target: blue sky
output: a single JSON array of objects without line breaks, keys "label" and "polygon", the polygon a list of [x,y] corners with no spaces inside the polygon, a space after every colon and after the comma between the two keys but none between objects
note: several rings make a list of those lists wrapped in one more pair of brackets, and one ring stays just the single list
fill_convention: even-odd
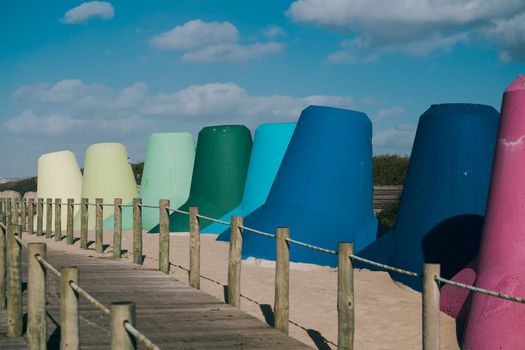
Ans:
[{"label": "blue sky", "polygon": [[499,110],[503,90],[517,74],[523,73],[525,60],[525,1],[443,0],[438,7],[433,0],[357,0],[157,1],[135,0],[101,2],[56,1],[1,1],[0,7],[0,123],[2,130],[0,141],[0,178],[35,175],[39,154],[66,149],[74,151],[81,162],[86,147],[95,142],[117,141],[125,143],[133,161],[143,161],[148,136],[153,132],[190,131],[196,134],[205,125],[239,123],[255,128],[259,123],[296,120],[303,108],[310,104],[321,104],[364,111],[374,123],[374,153],[409,154],[419,115],[433,103],[462,102],[490,104]]}]

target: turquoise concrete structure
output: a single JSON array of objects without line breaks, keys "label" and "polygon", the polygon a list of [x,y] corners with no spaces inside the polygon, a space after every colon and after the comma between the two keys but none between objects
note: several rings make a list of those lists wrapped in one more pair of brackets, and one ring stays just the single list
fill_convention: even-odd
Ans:
[{"label": "turquoise concrete structure", "polygon": [[[270,124],[261,124],[255,131],[254,140],[243,197],[241,204],[227,214],[223,215],[220,219],[224,221],[230,221],[232,216],[245,216],[264,204],[274,180],[295,128],[296,123],[272,123]],[[227,229],[223,224],[217,223],[213,223],[201,231],[201,233],[220,233]]]}]

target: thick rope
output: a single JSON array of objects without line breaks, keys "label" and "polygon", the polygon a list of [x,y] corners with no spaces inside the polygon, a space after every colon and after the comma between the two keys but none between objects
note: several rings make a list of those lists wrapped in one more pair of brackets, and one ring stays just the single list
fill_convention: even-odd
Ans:
[{"label": "thick rope", "polygon": [[229,222],[217,219],[216,219],[199,214],[195,215],[199,218],[207,220],[218,223],[228,226],[232,224]]},{"label": "thick rope", "polygon": [[132,325],[127,321],[125,321],[124,324],[125,329],[147,348],[149,350],[160,350],[160,348],[152,342]]},{"label": "thick rope", "polygon": [[273,238],[277,237],[276,236],[275,234],[272,234],[261,231],[248,227],[241,225],[239,225],[240,228],[246,231],[257,234]]},{"label": "thick rope", "polygon": [[156,209],[160,209],[160,207],[159,206],[149,205],[140,204],[139,207],[146,208]]},{"label": "thick rope", "polygon": [[484,289],[449,280],[438,276],[434,276],[435,281],[451,285],[457,287],[465,289],[482,294],[506,300],[520,303],[525,305],[525,299],[523,298],[513,296]]},{"label": "thick rope", "polygon": [[39,255],[35,255],[35,259],[41,263],[46,269],[50,271],[58,277],[60,278],[61,277],[61,273],[54,267],[43,258]]},{"label": "thick rope", "polygon": [[187,211],[185,211],[178,209],[167,207],[166,209],[170,211],[175,212],[182,214],[188,215],[191,214]]},{"label": "thick rope", "polygon": [[73,281],[70,281],[70,285],[72,289],[76,291],[77,293],[83,297],[90,303],[98,309],[103,313],[108,316],[110,315],[110,310],[93,297]]},{"label": "thick rope", "polygon": [[360,257],[353,254],[352,253],[349,257],[360,262],[374,266],[379,267],[383,269],[401,274],[410,276],[414,277],[418,277],[417,273],[402,269],[384,264],[380,263]]},{"label": "thick rope", "polygon": [[18,241],[23,247],[27,248],[27,243],[26,243],[20,238],[16,235],[14,237],[16,241]]},{"label": "thick rope", "polygon": [[294,244],[305,247],[311,249],[323,252],[330,254],[336,255],[338,254],[337,251],[331,250],[324,248],[319,247],[306,243],[301,242],[290,238],[286,238],[287,241]]}]

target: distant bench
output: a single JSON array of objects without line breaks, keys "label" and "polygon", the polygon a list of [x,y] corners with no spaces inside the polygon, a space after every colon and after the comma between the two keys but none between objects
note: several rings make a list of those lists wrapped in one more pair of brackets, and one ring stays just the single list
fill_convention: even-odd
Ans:
[{"label": "distant bench", "polygon": [[394,186],[374,186],[373,201],[373,207],[376,212],[390,207],[395,204],[399,202],[399,199],[403,189],[403,185],[396,185]]}]

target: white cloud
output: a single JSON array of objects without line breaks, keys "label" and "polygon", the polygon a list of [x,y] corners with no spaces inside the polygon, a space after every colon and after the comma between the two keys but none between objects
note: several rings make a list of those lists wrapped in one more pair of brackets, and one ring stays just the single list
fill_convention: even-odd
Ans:
[{"label": "white cloud", "polygon": [[201,48],[209,45],[226,44],[233,44],[238,42],[239,38],[239,33],[236,27],[232,24],[228,22],[204,22],[199,19],[187,22],[181,26],[177,26],[169,31],[160,33],[151,39],[151,45],[157,49],[166,50],[184,51]]},{"label": "white cloud", "polygon": [[229,22],[207,22],[197,19],[176,27],[169,31],[158,34],[151,39],[150,44],[155,48],[162,50],[169,50],[183,52],[181,57],[182,61],[197,63],[222,62],[240,62],[266,55],[280,53],[283,48],[283,44],[275,42],[260,43],[256,43],[245,45],[239,43],[240,37],[239,31],[234,25]]},{"label": "white cloud", "polygon": [[271,26],[270,26],[265,30],[264,34],[268,39],[272,39],[276,37],[286,35],[282,27],[274,25]]},{"label": "white cloud", "polygon": [[64,15],[62,22],[68,24],[86,23],[90,18],[100,18],[106,20],[112,19],[114,17],[115,13],[114,9],[111,3],[107,2],[99,1],[91,1],[89,2],[85,2],[67,11]]},{"label": "white cloud", "polygon": [[393,107],[385,108],[380,110],[376,115],[374,119],[374,122],[378,123],[391,118],[400,116],[404,114],[405,112],[405,107],[395,106]]},{"label": "white cloud", "polygon": [[29,104],[24,111],[8,120],[4,125],[8,131],[14,134],[50,136],[61,135],[85,135],[96,132],[109,134],[126,135],[133,132],[141,132],[144,128],[153,126],[155,120],[159,129],[169,121],[203,126],[212,123],[241,123],[253,128],[262,122],[295,121],[304,107],[314,104],[345,108],[355,108],[354,98],[347,96],[313,95],[300,97],[281,95],[251,95],[242,87],[234,83],[214,83],[189,86],[179,91],[150,94],[146,83],[135,83],[118,90],[99,84],[89,84],[81,80],[67,79],[53,84],[47,83],[22,86],[13,94],[19,102]]},{"label": "white cloud", "polygon": [[490,1],[484,0],[445,0],[441,1],[427,0],[395,0],[296,0],[290,6],[287,13],[294,21],[307,23],[347,31],[354,39],[363,42],[362,46],[354,44],[330,54],[327,59],[327,63],[351,63],[367,61],[359,58],[373,53],[384,54],[394,52],[401,52],[415,56],[425,56],[439,50],[449,50],[458,43],[475,39],[494,42],[502,51],[502,56],[511,59],[524,59],[523,51],[525,18],[525,0],[515,0]]},{"label": "white cloud", "polygon": [[409,154],[413,143],[417,125],[410,123],[402,124],[386,129],[378,131],[374,133],[372,141],[375,153],[386,153]]},{"label": "white cloud", "polygon": [[234,44],[216,45],[207,46],[198,50],[185,53],[181,58],[183,61],[196,63],[219,62],[231,62],[246,61],[250,59],[267,55],[279,53],[283,50],[283,45],[279,43],[255,43],[257,44],[243,46],[243,45]]}]

